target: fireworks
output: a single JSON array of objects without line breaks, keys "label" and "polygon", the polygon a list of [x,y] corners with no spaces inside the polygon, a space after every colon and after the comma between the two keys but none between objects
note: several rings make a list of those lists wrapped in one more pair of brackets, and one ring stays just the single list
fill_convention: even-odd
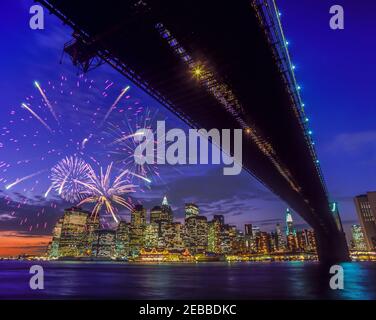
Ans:
[{"label": "fireworks", "polygon": [[51,113],[57,122],[59,122],[59,121],[53,108],[51,104],[43,90],[40,85],[36,80],[34,83],[37,88],[42,96],[45,103],[48,107]]},{"label": "fireworks", "polygon": [[129,202],[125,200],[123,196],[130,193],[135,192],[135,185],[129,184],[126,178],[129,170],[124,170],[112,180],[111,177],[112,174],[113,162],[107,168],[105,172],[100,167],[100,173],[99,177],[91,167],[89,169],[89,176],[90,182],[87,183],[82,181],[77,182],[86,188],[85,194],[88,196],[78,204],[79,206],[84,204],[93,203],[95,204],[91,214],[96,218],[102,208],[103,206],[107,213],[111,214],[115,222],[118,223],[118,220],[116,216],[116,210],[115,205],[117,204],[131,210],[132,206]]},{"label": "fireworks", "polygon": [[[134,157],[134,152],[137,146],[138,145],[134,139],[136,135],[142,135],[142,129],[149,129],[153,131],[153,127],[157,113],[153,113],[150,109],[145,109],[141,106],[131,113],[132,110],[128,110],[131,115],[125,118],[127,119],[123,121],[120,126],[112,124],[109,130],[109,135],[112,137],[113,141],[109,146],[109,152],[115,155],[117,162],[128,168],[131,176],[141,179],[149,184],[152,182],[152,178],[159,177],[159,173],[157,165],[150,165],[146,163],[142,165],[135,162]],[[147,143],[153,144],[152,145],[153,150],[156,150],[157,141],[152,140]]]},{"label": "fireworks", "polygon": [[83,194],[85,190],[83,183],[88,183],[91,181],[89,177],[91,167],[83,160],[75,156],[69,156],[71,157],[66,157],[57,163],[51,170],[51,178],[52,184],[49,190],[46,192],[45,196],[53,189],[64,199],[70,202],[74,203],[80,201],[84,196]]},{"label": "fireworks", "polygon": [[[106,147],[114,141],[105,133],[109,122],[116,125],[120,126],[126,115],[128,108],[138,108],[139,100],[128,96],[129,86],[119,85],[112,81],[101,78],[89,79],[84,74],[70,79],[63,75],[56,81],[47,81],[34,82],[34,86],[28,95],[20,102],[21,108],[10,109],[6,112],[8,116],[0,118],[0,148],[1,152],[0,171],[0,190],[4,190],[5,196],[11,201],[17,201],[16,211],[27,204],[17,200],[16,194],[20,193],[31,199],[35,197],[44,196],[46,205],[56,208],[56,198],[48,196],[55,194],[67,201],[76,203],[87,197],[86,192],[93,191],[86,185],[93,185],[92,181],[86,176],[93,173],[88,170],[89,164],[101,164],[105,166],[113,161],[112,154],[108,153]],[[126,170],[125,164],[118,164],[119,169]],[[121,202],[115,195],[114,200]],[[44,225],[42,221],[39,225]]]},{"label": "fireworks", "polygon": [[22,103],[21,107],[29,111],[38,121],[52,133],[52,130],[42,118],[37,114],[28,106],[24,103]]},{"label": "fireworks", "polygon": [[102,122],[102,126],[107,119],[111,113],[116,107],[119,102],[124,95],[130,88],[130,86],[126,86],[128,87],[124,88],[113,104],[112,104],[110,108],[106,114]]}]

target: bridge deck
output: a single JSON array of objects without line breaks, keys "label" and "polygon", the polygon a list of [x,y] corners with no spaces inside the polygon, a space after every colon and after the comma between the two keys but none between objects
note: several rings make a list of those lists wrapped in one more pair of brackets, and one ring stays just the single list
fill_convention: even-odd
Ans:
[{"label": "bridge deck", "polygon": [[[319,234],[326,235],[336,233],[337,229],[329,208],[326,192],[317,170],[302,124],[293,106],[293,102],[278,67],[269,44],[249,0],[239,0],[231,2],[216,1],[183,0],[117,1],[111,0],[89,3],[70,0],[40,0],[43,4],[76,30],[84,41],[88,42],[106,59],[127,76],[136,81],[174,112],[192,126],[203,128],[250,128],[254,134],[245,137],[243,148],[243,166],[284,200],[310,224]],[[214,86],[224,84],[226,90],[231,90],[232,103],[227,109],[193,72],[192,65],[200,68],[215,80]]]}]

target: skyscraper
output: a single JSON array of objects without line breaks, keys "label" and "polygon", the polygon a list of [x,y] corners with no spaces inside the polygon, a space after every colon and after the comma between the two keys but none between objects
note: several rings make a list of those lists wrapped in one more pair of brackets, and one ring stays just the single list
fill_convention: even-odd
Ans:
[{"label": "skyscraper", "polygon": [[352,237],[353,249],[359,251],[366,251],[367,249],[367,247],[362,229],[360,225],[352,225],[351,232],[352,230]]},{"label": "skyscraper", "polygon": [[206,251],[208,243],[208,227],[207,218],[204,216],[193,216],[185,220],[185,238],[186,244],[189,250],[193,253],[201,253]]},{"label": "skyscraper", "polygon": [[146,225],[146,209],[144,209],[142,205],[136,205],[132,211],[131,214],[130,237],[129,242],[130,240],[130,250],[132,254],[137,254],[142,247],[143,243],[144,232]]},{"label": "skyscraper", "polygon": [[143,247],[149,249],[158,248],[159,244],[158,245],[159,235],[159,225],[156,223],[151,223],[146,226],[144,234]]},{"label": "skyscraper", "polygon": [[290,208],[287,208],[286,213],[286,236],[291,235],[295,235],[296,233],[293,223],[293,221],[291,213],[289,209]]},{"label": "skyscraper", "polygon": [[128,258],[127,257],[129,253],[129,248],[130,228],[130,224],[125,221],[120,221],[117,227],[116,232],[116,236],[115,249],[117,258],[122,259]]},{"label": "skyscraper", "polygon": [[284,251],[286,248],[286,241],[280,225],[278,222],[276,225],[275,233],[276,245],[276,250],[279,251]]},{"label": "skyscraper", "polygon": [[71,209],[66,209],[64,214],[61,228],[61,232],[59,244],[59,256],[68,257],[66,256],[75,257],[84,256],[86,251],[87,235],[87,221],[90,213],[76,207],[69,208]]},{"label": "skyscraper", "polygon": [[368,192],[367,194],[359,195],[354,198],[356,209],[360,222],[365,239],[366,244],[368,250],[376,250],[376,192]]},{"label": "skyscraper", "polygon": [[55,225],[53,229],[53,232],[52,237],[53,235],[52,241],[49,247],[48,254],[49,257],[52,258],[58,258],[59,256],[59,245],[61,237],[61,233],[64,219],[62,218],[60,218]]},{"label": "skyscraper", "polygon": [[197,205],[193,203],[186,203],[185,206],[185,219],[187,219],[194,216],[198,216],[199,214],[199,209]]},{"label": "skyscraper", "polygon": [[217,253],[217,254],[221,253],[221,232],[222,226],[220,220],[221,219],[214,219],[208,223],[208,251],[213,253]]},{"label": "skyscraper", "polygon": [[161,210],[162,208],[162,213],[161,220],[170,223],[174,222],[173,221],[173,213],[172,209],[169,204],[167,198],[167,196],[164,196],[162,203]]},{"label": "skyscraper", "polygon": [[157,223],[157,224],[161,221],[162,217],[162,210],[161,206],[154,206],[150,211],[150,223]]},{"label": "skyscraper", "polygon": [[105,258],[107,259],[114,258],[115,254],[115,236],[116,234],[114,230],[108,230],[102,229],[96,231],[98,235],[98,238],[97,243],[93,244],[93,246],[92,255],[99,258]]}]

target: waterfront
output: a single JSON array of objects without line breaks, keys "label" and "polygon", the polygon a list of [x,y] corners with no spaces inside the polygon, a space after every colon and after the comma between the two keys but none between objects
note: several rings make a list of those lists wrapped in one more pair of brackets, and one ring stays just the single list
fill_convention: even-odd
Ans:
[{"label": "waterfront", "polygon": [[[221,262],[182,264],[139,264],[104,262],[60,262],[0,261],[0,299],[376,299],[376,264],[371,262],[356,262],[342,264],[344,268],[345,289],[335,291],[329,290],[329,268],[317,262],[247,262],[229,263]],[[28,285],[30,277],[29,269],[32,264],[42,264],[45,272],[45,290],[30,290]]]}]

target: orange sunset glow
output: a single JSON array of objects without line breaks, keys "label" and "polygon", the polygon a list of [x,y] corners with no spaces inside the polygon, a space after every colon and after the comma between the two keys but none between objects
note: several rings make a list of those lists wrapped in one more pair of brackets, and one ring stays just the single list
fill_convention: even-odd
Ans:
[{"label": "orange sunset glow", "polygon": [[48,244],[51,240],[51,236],[40,235],[36,235],[30,236],[20,233],[16,231],[0,231],[0,257],[5,257],[16,256],[24,254],[29,255],[38,255],[44,253],[46,249]]}]

